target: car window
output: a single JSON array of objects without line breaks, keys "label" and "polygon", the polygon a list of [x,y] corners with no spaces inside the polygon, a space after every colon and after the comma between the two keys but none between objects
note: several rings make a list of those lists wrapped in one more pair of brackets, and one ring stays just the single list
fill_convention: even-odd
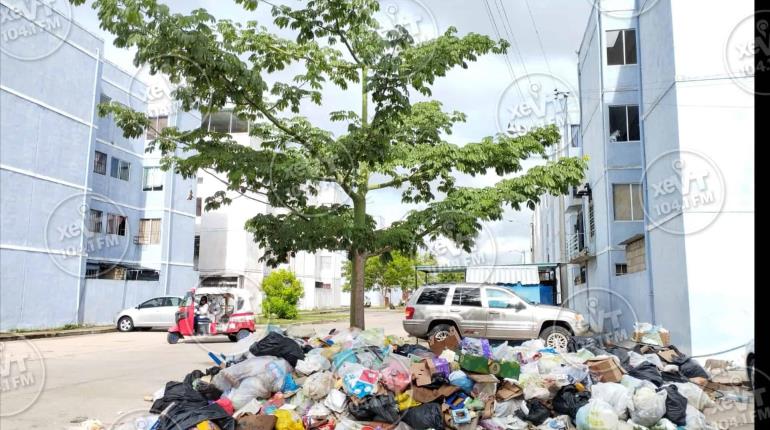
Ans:
[{"label": "car window", "polygon": [[493,308],[512,308],[521,301],[517,297],[510,293],[502,290],[496,289],[487,289],[487,299],[488,307]]},{"label": "car window", "polygon": [[420,296],[415,304],[422,305],[442,305],[445,303],[449,288],[425,288],[420,295]]},{"label": "car window", "polygon": [[143,303],[138,307],[143,308],[150,308],[163,306],[163,299],[165,298],[153,298]]},{"label": "car window", "polygon": [[163,306],[169,306],[178,307],[180,302],[180,299],[176,297],[168,297],[164,298]]},{"label": "car window", "polygon": [[452,305],[461,306],[468,306],[481,307],[480,288],[456,288],[452,300]]}]

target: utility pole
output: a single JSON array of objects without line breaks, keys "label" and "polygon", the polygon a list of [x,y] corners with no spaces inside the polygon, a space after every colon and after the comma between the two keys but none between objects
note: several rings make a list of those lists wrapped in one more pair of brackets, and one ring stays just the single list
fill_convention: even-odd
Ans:
[{"label": "utility pole", "polygon": [[[561,297],[569,297],[569,283],[568,262],[566,248],[566,234],[564,196],[558,196],[558,208],[559,212],[557,217],[558,223],[559,245],[559,257],[558,266],[560,282],[566,283],[566,285],[559,285],[560,289]],[[570,129],[568,110],[568,103],[569,91],[560,91],[554,88],[554,97],[557,101],[563,98],[564,130],[556,159],[569,155],[569,146],[568,139],[571,137],[569,133]],[[563,156],[561,153],[562,150],[566,152]]]}]

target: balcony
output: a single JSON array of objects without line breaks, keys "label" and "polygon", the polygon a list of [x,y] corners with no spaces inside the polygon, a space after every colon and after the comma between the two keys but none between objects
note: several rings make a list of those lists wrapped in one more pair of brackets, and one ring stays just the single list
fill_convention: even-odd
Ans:
[{"label": "balcony", "polygon": [[594,257],[595,254],[592,243],[590,243],[586,240],[585,233],[578,232],[567,236],[567,253],[569,263],[576,264],[582,263]]}]

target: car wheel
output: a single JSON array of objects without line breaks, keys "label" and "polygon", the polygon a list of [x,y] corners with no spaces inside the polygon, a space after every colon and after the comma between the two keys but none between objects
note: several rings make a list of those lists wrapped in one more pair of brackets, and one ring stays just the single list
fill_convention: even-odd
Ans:
[{"label": "car wheel", "polygon": [[571,336],[570,332],[566,329],[562,327],[554,325],[551,325],[542,330],[539,337],[544,340],[546,347],[551,347],[560,352],[566,352],[568,343]]},{"label": "car wheel", "polygon": [[179,341],[181,337],[179,333],[175,332],[169,332],[167,335],[167,342],[170,344],[175,344]]},{"label": "car wheel", "polygon": [[428,334],[428,338],[432,338],[438,341],[442,341],[446,339],[449,335],[450,331],[453,326],[449,324],[438,324],[432,328]]},{"label": "car wheel", "polygon": [[232,334],[228,334],[230,335],[227,335],[228,339],[232,342],[236,342],[238,340],[237,335]]},{"label": "car wheel", "polygon": [[117,329],[122,332],[128,332],[134,330],[134,326],[133,321],[130,317],[126,316],[125,316],[121,318],[120,318],[117,325]]},{"label": "car wheel", "polygon": [[243,339],[249,336],[251,333],[250,331],[245,329],[240,329],[235,336],[236,337],[236,341]]},{"label": "car wheel", "polygon": [[753,355],[748,355],[746,362],[746,370],[750,388],[753,390],[755,389],[755,373],[754,362],[755,360]]}]

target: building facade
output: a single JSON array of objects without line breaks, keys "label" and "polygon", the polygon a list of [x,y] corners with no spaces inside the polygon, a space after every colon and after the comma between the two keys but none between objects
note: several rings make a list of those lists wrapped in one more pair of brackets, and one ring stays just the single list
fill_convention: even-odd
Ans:
[{"label": "building facade", "polygon": [[[635,321],[659,324],[671,332],[671,339],[682,351],[697,357],[730,357],[742,352],[741,346],[753,338],[754,229],[753,189],[753,73],[735,74],[725,62],[725,42],[733,38],[741,21],[753,14],[751,2],[743,1],[705,8],[695,1],[607,0],[595,3],[578,54],[580,117],[578,144],[589,159],[586,183],[572,195],[563,198],[565,258],[562,262],[574,272],[567,286],[573,307],[588,314],[594,329],[621,338],[629,336]],[[540,206],[537,215],[538,224],[559,218],[560,206]],[[535,234],[536,249],[554,248],[562,238]],[[693,21],[709,32],[691,32]]]},{"label": "building facade", "polygon": [[[273,270],[259,259],[265,254],[256,243],[252,234],[244,229],[246,221],[258,214],[278,213],[282,210],[269,205],[264,195],[252,193],[241,194],[227,191],[233,202],[211,211],[204,211],[205,198],[226,190],[226,182],[220,173],[206,169],[198,172],[197,184],[198,190],[196,228],[196,266],[200,273],[200,285],[226,285],[246,288],[252,291],[256,308],[262,301],[261,282]],[[301,251],[286,264],[279,267],[292,271],[303,284],[305,291],[299,303],[300,309],[328,308],[349,305],[349,295],[343,292],[342,267],[346,258],[345,253],[328,251],[310,253]],[[229,111],[225,110],[203,117],[203,126],[209,129],[228,133],[240,144],[258,148],[258,142],[248,134],[249,124],[240,120]],[[321,205],[345,201],[341,191],[332,185],[320,187],[319,195],[312,197],[312,204]]]},{"label": "building facade", "polygon": [[[57,327],[69,324],[110,324],[119,310],[158,295],[180,295],[195,284],[198,277],[192,264],[195,220],[195,182],[159,168],[159,154],[145,153],[146,138],[126,139],[111,117],[100,117],[97,112],[99,102],[117,102],[146,113],[148,107],[146,82],[104,60],[104,42],[56,10],[37,10],[57,26],[35,19],[35,13],[4,12],[19,37],[4,37],[0,61],[0,142],[0,229],[0,330]],[[162,125],[174,125],[184,129],[197,126],[200,120],[190,113],[173,113],[157,120]],[[66,25],[66,38],[56,31]],[[34,32],[20,32],[25,28],[39,28]],[[32,51],[40,55],[24,56]]]}]

